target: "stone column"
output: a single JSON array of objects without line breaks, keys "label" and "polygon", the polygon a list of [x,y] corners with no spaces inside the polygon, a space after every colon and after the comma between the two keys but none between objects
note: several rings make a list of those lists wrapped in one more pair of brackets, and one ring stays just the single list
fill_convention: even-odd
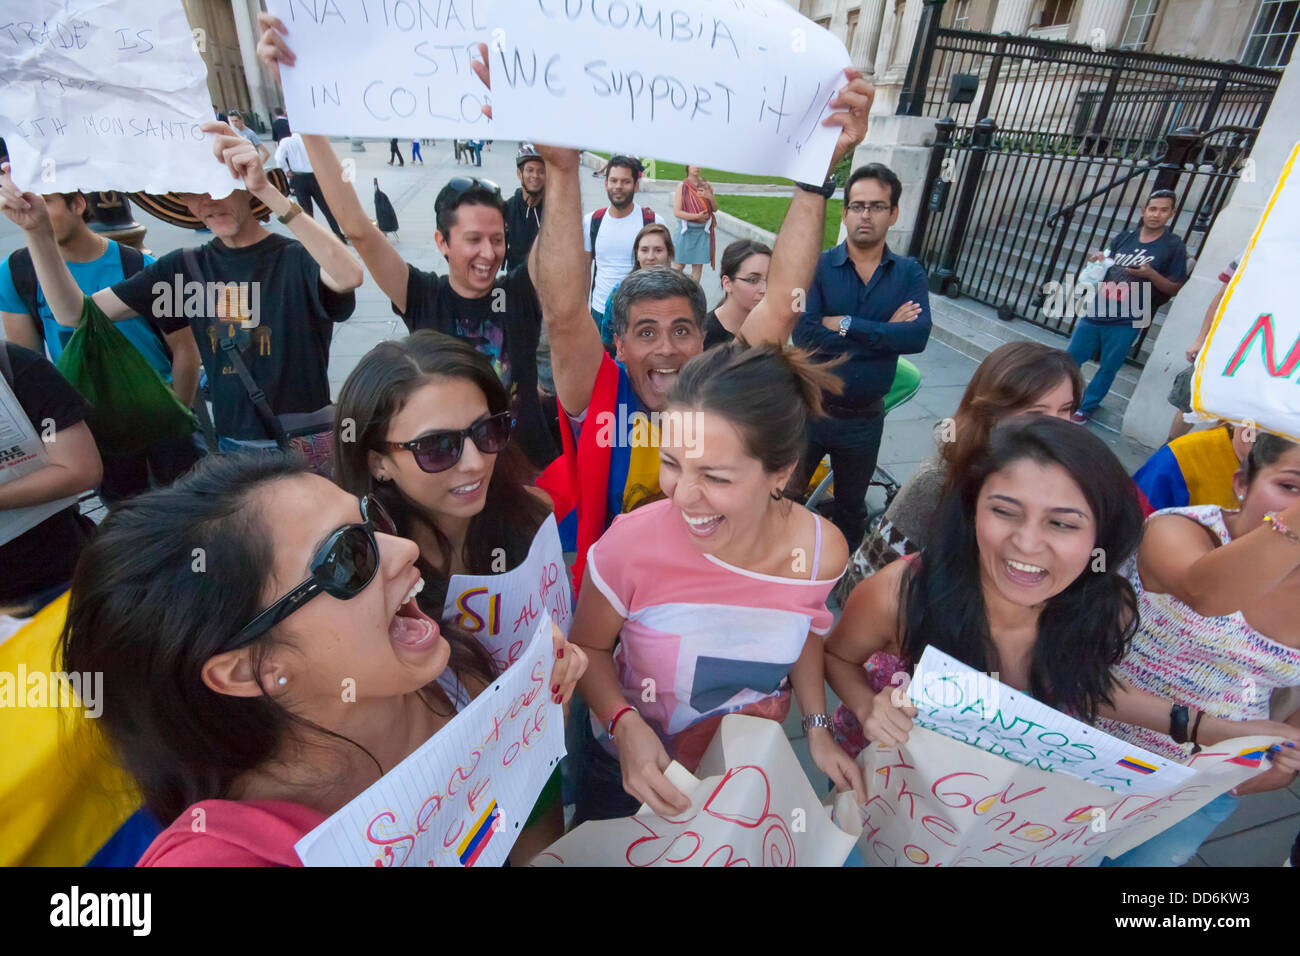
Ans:
[{"label": "stone column", "polygon": [[1074,19],[1071,41],[1079,43],[1093,44],[1094,31],[1100,30],[1099,39],[1103,48],[1117,47],[1121,40],[1123,31],[1126,25],[1131,4],[1128,0],[1084,0]]},{"label": "stone column", "polygon": [[[888,64],[884,81],[901,83],[906,74],[924,4],[921,0],[906,0],[901,12],[896,15],[896,27],[893,46],[888,59],[884,62]],[[881,72],[878,65],[877,73]]]},{"label": "stone column", "polygon": [[859,18],[850,54],[852,65],[867,75],[875,72],[877,47],[880,40],[882,24],[886,5],[885,0],[864,0],[860,7]]},{"label": "stone column", "polygon": [[996,34],[1007,32],[1018,35],[1024,35],[1029,28],[1030,18],[1034,4],[1033,0],[998,0],[990,32]]},{"label": "stone column", "polygon": [[847,39],[847,17],[850,0],[835,0],[833,10],[828,28],[830,32],[843,41]]},{"label": "stone column", "polygon": [[254,8],[258,0],[231,0],[233,16],[239,41],[240,53],[250,97],[250,106],[269,127],[271,120],[270,99],[264,80],[261,62],[255,53],[259,34]]}]

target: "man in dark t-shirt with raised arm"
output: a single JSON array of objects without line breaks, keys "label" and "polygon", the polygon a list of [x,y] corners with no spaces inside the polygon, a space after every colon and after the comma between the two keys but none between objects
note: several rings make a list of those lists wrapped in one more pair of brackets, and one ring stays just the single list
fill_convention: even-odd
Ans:
[{"label": "man in dark t-shirt with raised arm", "polygon": [[408,263],[368,217],[351,185],[344,179],[340,162],[325,136],[300,135],[321,187],[340,225],[375,280],[409,330],[431,329],[468,341],[487,356],[512,397],[512,409],[517,420],[516,440],[534,467],[541,470],[560,454],[543,412],[538,389],[537,354],[542,315],[527,263],[498,277],[506,252],[505,203],[496,184],[484,179],[456,176],[435,198],[436,246],[449,263],[446,276],[424,271]]},{"label": "man in dark t-shirt with raised arm", "polygon": [[[113,320],[136,313],[151,317],[170,341],[193,335],[209,380],[220,450],[277,446],[232,365],[220,349],[220,340],[232,338],[274,415],[315,412],[330,404],[327,364],[332,323],[348,319],[356,305],[353,291],[364,280],[363,270],[340,241],[269,183],[255,148],[226,125],[210,122],[200,128],[216,134],[213,151],[245,185],[220,200],[206,194],[178,193],[193,215],[215,235],[212,241],[196,249],[173,251],[128,279],[94,293],[93,302]],[[25,230],[38,277],[55,318],[66,326],[78,323],[85,299],[58,253],[41,197],[19,193],[5,174],[0,179],[6,214]],[[253,217],[250,193],[288,225],[298,241],[269,232]],[[183,403],[193,403],[197,374],[172,384]]]}]

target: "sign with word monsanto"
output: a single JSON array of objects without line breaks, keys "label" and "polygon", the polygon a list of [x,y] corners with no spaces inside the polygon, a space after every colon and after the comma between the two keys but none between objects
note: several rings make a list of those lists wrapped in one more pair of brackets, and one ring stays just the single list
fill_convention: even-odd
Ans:
[{"label": "sign with word monsanto", "polygon": [[1296,182],[1296,165],[1300,147],[1297,143],[1285,165],[1258,226],[1227,289],[1196,365],[1193,381],[1193,406],[1197,412],[1241,424],[1252,424],[1300,442],[1300,307],[1290,286],[1291,273],[1300,259],[1300,182]]},{"label": "sign with word monsanto", "polygon": [[546,691],[554,656],[551,621],[541,620],[517,663],[477,697],[434,736],[383,777],[299,841],[294,848],[306,866],[499,866],[504,862],[543,787],[565,752],[562,709]]},{"label": "sign with word monsanto", "polygon": [[977,671],[930,645],[924,652],[906,692],[917,713],[913,723],[1015,762],[1051,773],[1063,773],[1118,793],[1157,793],[1194,775],[1187,766],[1156,755],[1079,721]]},{"label": "sign with word monsanto", "polygon": [[201,48],[208,40],[201,30],[192,31],[181,3],[141,3],[137,0],[27,0],[0,17],[0,134],[9,149],[13,181],[22,189],[43,193],[89,190],[209,192],[215,197],[227,196],[238,183],[214,158],[209,136],[198,127],[213,118]]}]

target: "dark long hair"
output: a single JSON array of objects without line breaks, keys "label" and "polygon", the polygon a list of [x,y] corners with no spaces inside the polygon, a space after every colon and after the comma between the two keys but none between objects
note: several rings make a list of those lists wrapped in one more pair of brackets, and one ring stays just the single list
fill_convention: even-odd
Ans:
[{"label": "dark long hair", "polygon": [[1067,352],[1038,342],[1022,341],[1000,345],[983,360],[970,380],[953,418],[954,441],[943,444],[940,452],[946,466],[950,484],[963,471],[966,463],[984,448],[990,431],[998,421],[1010,414],[1027,407],[1058,385],[1062,379],[1070,380],[1076,411],[1082,399],[1083,381],[1078,366]]},{"label": "dark long hair", "polygon": [[[356,746],[375,760],[360,744],[292,714],[270,696],[238,697],[217,693],[202,681],[202,667],[212,656],[230,650],[236,630],[262,610],[262,597],[274,563],[273,525],[257,506],[257,496],[273,482],[304,477],[304,467],[284,455],[211,455],[171,487],[132,498],[110,514],[83,553],[73,579],[66,621],[60,643],[65,670],[103,673],[103,716],[97,721],[121,765],[135,778],[148,809],[163,823],[173,820],[196,801],[228,797],[236,779],[270,760],[293,727],[307,730],[307,740],[331,738]],[[491,681],[493,674],[477,641],[445,625],[442,632],[452,646],[452,672]],[[251,645],[256,669],[276,638],[274,629]]]},{"label": "dark long hair", "polygon": [[[344,489],[356,495],[372,494],[378,497],[395,521],[400,533],[414,538],[417,527],[430,532],[437,544],[441,568],[433,566],[422,552],[417,564],[427,584],[418,601],[429,616],[441,617],[453,557],[450,542],[427,515],[398,489],[395,482],[377,482],[369,470],[369,451],[386,454],[389,426],[414,392],[436,378],[466,379],[483,392],[491,415],[509,410],[509,397],[487,358],[465,341],[430,330],[421,330],[403,339],[381,343],[364,356],[345,381],[339,394],[335,426],[336,480]],[[526,489],[531,472],[521,449],[513,440],[496,460],[483,509],[471,519],[466,540],[466,561],[469,574],[485,574],[501,569],[493,563],[501,548],[509,568],[525,559],[534,536],[549,513],[545,503]]]},{"label": "dark long hair", "polygon": [[904,581],[904,655],[915,664],[927,645],[933,645],[975,669],[986,672],[998,668],[981,583],[979,549],[976,536],[976,505],[987,477],[1022,459],[1062,466],[1078,484],[1092,510],[1104,571],[1090,565],[1065,589],[1047,601],[1040,614],[1031,663],[1029,691],[1034,698],[1092,722],[1101,703],[1110,703],[1111,667],[1121,659],[1138,625],[1136,596],[1120,570],[1140,543],[1143,519],[1134,484],[1110,449],[1089,431],[1069,422],[1037,414],[1011,418],[994,427],[986,448],[970,463],[943,498],[929,544]]}]

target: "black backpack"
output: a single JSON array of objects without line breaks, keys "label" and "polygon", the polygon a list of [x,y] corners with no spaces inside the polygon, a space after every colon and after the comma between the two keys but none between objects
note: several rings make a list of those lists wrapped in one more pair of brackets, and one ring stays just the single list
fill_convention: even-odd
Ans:
[{"label": "black backpack", "polygon": [[[604,207],[593,212],[589,232],[593,259],[591,280],[594,286],[596,274],[595,254],[596,240],[603,219],[608,211],[608,207]],[[643,218],[643,227],[656,223],[656,215],[653,209],[648,207],[641,207]]]}]

